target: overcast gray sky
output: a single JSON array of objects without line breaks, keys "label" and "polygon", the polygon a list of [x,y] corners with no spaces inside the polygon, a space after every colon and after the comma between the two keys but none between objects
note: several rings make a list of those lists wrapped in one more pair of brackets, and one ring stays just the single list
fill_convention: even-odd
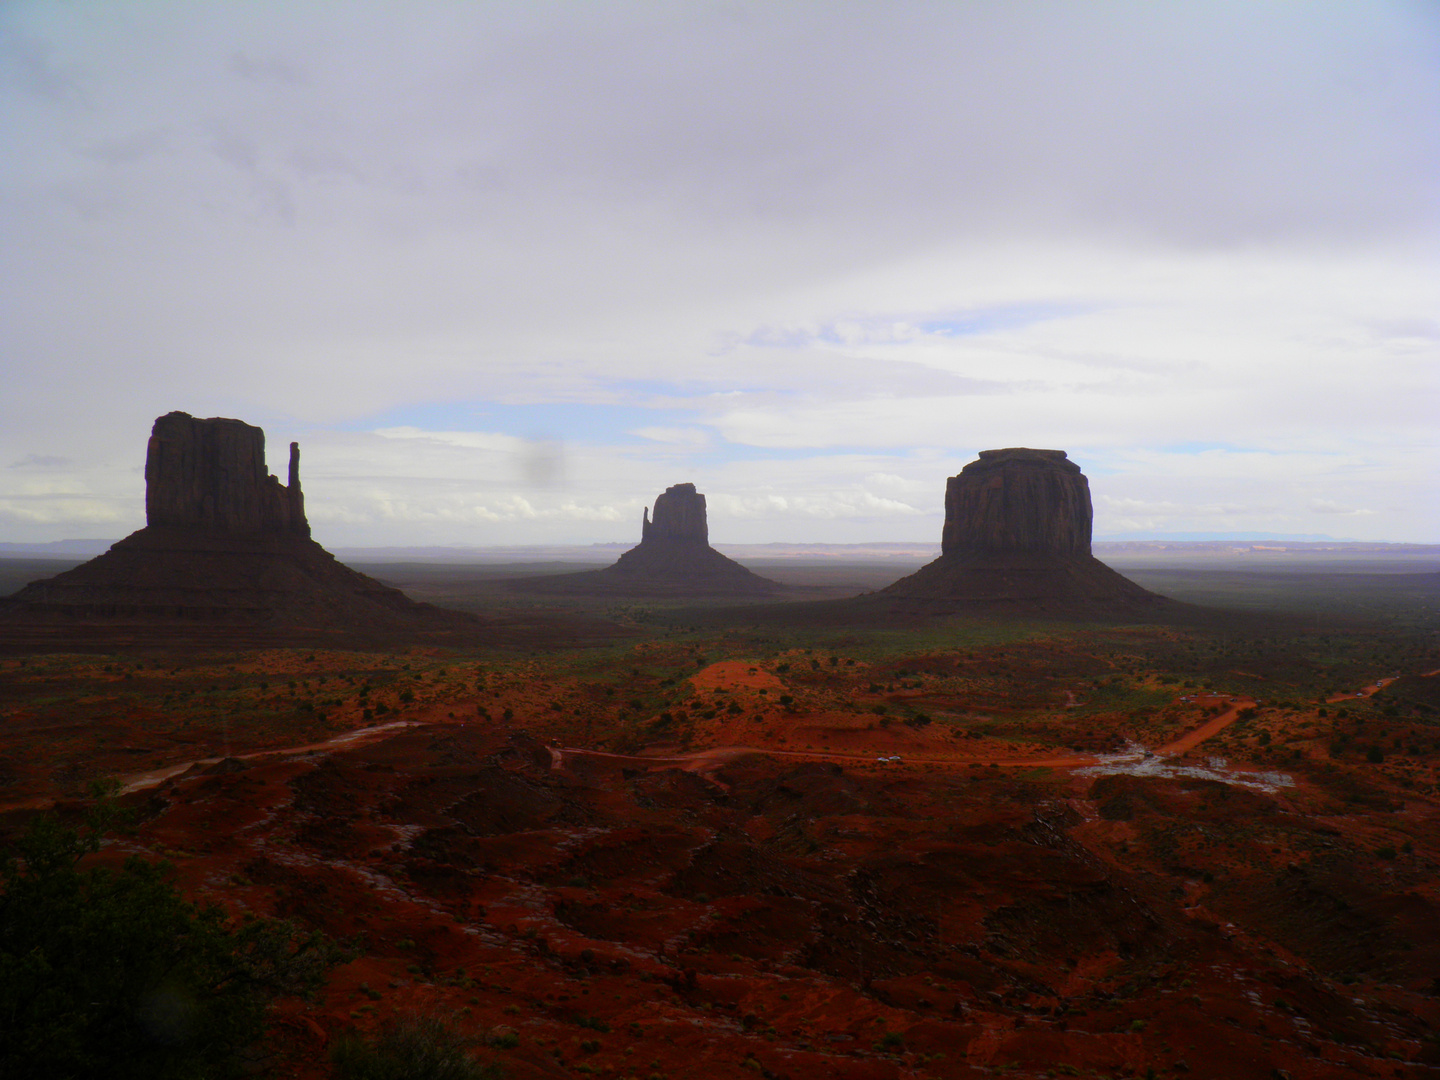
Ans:
[{"label": "overcast gray sky", "polygon": [[307,505],[317,538],[328,545],[581,543],[637,539],[640,509],[668,484],[693,480],[707,495],[717,542],[938,540],[945,480],[985,447],[1065,448],[1090,476],[1098,535],[1246,531],[1440,543],[1440,402],[1440,5],[1394,2],[563,3],[71,2],[0,4],[0,541],[119,536],[143,524],[143,450],[153,418],[174,409],[263,425],[277,472],[290,439],[302,442]]}]

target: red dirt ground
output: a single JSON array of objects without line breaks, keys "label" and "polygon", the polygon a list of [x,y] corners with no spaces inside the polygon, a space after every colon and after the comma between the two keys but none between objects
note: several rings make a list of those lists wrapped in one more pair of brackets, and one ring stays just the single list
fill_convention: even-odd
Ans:
[{"label": "red dirt ground", "polygon": [[[0,829],[12,833],[41,801],[73,814],[77,785],[98,771],[122,777],[143,822],[103,857],[138,851],[171,858],[186,893],[363,939],[362,956],[336,971],[317,1003],[283,1002],[271,1048],[277,1076],[327,1077],[326,1046],[339,1032],[413,1010],[441,1011],[481,1039],[510,1028],[519,1043],[483,1050],[512,1076],[880,1078],[998,1076],[1417,1077],[1440,1071],[1440,942],[1435,754],[1335,767],[1319,760],[1314,709],[1284,715],[1243,696],[1177,695],[1140,727],[1064,705],[1101,691],[1072,680],[1044,692],[1066,739],[1104,732],[1088,750],[1030,738],[1021,722],[987,731],[1032,684],[1027,674],[1001,696],[984,678],[955,683],[964,656],[915,675],[837,659],[844,686],[794,659],[707,663],[668,685],[639,666],[622,686],[537,659],[487,667],[419,651],[401,656],[273,651],[184,664],[117,665],[86,658],[2,662],[8,699],[0,761],[9,794]],[[1217,744],[1234,754],[1271,729],[1295,745],[1293,785],[1256,789],[1268,749],[1238,767],[1205,764]],[[1188,775],[1083,774],[1120,735],[1143,739]],[[596,741],[660,724],[634,751]],[[957,720],[918,722],[916,705]]]}]

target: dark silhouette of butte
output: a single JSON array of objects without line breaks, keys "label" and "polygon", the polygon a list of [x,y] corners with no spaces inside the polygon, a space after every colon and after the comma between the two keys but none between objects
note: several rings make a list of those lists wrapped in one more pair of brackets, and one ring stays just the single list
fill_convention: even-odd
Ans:
[{"label": "dark silhouette of butte", "polygon": [[147,526],[113,545],[105,554],[55,577],[33,583],[0,603],[0,622],[198,624],[261,624],[366,635],[469,628],[477,624],[474,617],[412,601],[401,592],[344,566],[310,537],[299,476],[299,444],[291,442],[287,485],[266,472],[263,429],[230,418],[198,419],[177,410],[156,419],[148,444],[145,469]]},{"label": "dark silhouette of butte", "polygon": [[658,596],[769,596],[783,590],[781,584],[759,576],[709,546],[705,496],[697,492],[694,483],[673,484],[655,499],[653,520],[647,507],[642,516],[642,542],[622,555],[615,564],[600,570],[526,579],[513,583],[516,589],[557,594],[604,594]]},{"label": "dark silhouette of butte", "polygon": [[987,450],[947,481],[941,557],[879,592],[879,596],[915,601],[1039,611],[1072,608],[1137,609],[1174,605],[1173,601],[1143,589],[1091,555],[1092,506],[1087,479],[1064,451],[1021,448]]}]

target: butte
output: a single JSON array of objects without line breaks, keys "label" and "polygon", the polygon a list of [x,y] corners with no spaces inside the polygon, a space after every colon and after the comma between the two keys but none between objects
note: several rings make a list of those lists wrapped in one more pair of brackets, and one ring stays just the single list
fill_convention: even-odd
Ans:
[{"label": "butte", "polygon": [[1021,448],[986,450],[947,482],[941,557],[875,595],[914,604],[1036,613],[1075,611],[1140,611],[1179,605],[1132,582],[1096,559],[1091,553],[1092,505],[1087,479],[1064,451]]},{"label": "butte", "polygon": [[709,543],[705,496],[697,492],[693,482],[670,486],[655,499],[653,519],[648,508],[642,515],[642,535],[640,544],[621,555],[615,564],[600,570],[525,579],[511,586],[522,591],[571,595],[615,595],[665,597],[767,597],[784,590],[780,584],[756,574],[715,550]]},{"label": "butte", "polygon": [[177,410],[155,420],[148,444],[145,467],[147,524],[93,560],[50,579],[34,582],[0,603],[0,626],[10,638],[24,625],[41,635],[64,640],[69,632],[88,629],[84,637],[179,640],[214,645],[292,636],[380,638],[470,630],[481,625],[474,617],[412,601],[401,592],[345,566],[311,538],[299,477],[299,444],[291,442],[287,485],[266,472],[263,429],[230,418],[198,419]]}]

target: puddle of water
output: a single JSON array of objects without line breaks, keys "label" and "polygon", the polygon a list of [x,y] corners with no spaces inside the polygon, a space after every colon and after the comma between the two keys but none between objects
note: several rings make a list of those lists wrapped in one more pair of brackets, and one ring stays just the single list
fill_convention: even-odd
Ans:
[{"label": "puddle of water", "polygon": [[1205,766],[1186,766],[1171,764],[1167,758],[1149,753],[1135,744],[1129,744],[1124,752],[1101,756],[1097,764],[1075,770],[1078,775],[1125,775],[1166,778],[1191,778],[1211,780],[1269,793],[1295,785],[1292,776],[1278,772],[1257,772],[1233,769],[1224,758],[1210,757]]}]

